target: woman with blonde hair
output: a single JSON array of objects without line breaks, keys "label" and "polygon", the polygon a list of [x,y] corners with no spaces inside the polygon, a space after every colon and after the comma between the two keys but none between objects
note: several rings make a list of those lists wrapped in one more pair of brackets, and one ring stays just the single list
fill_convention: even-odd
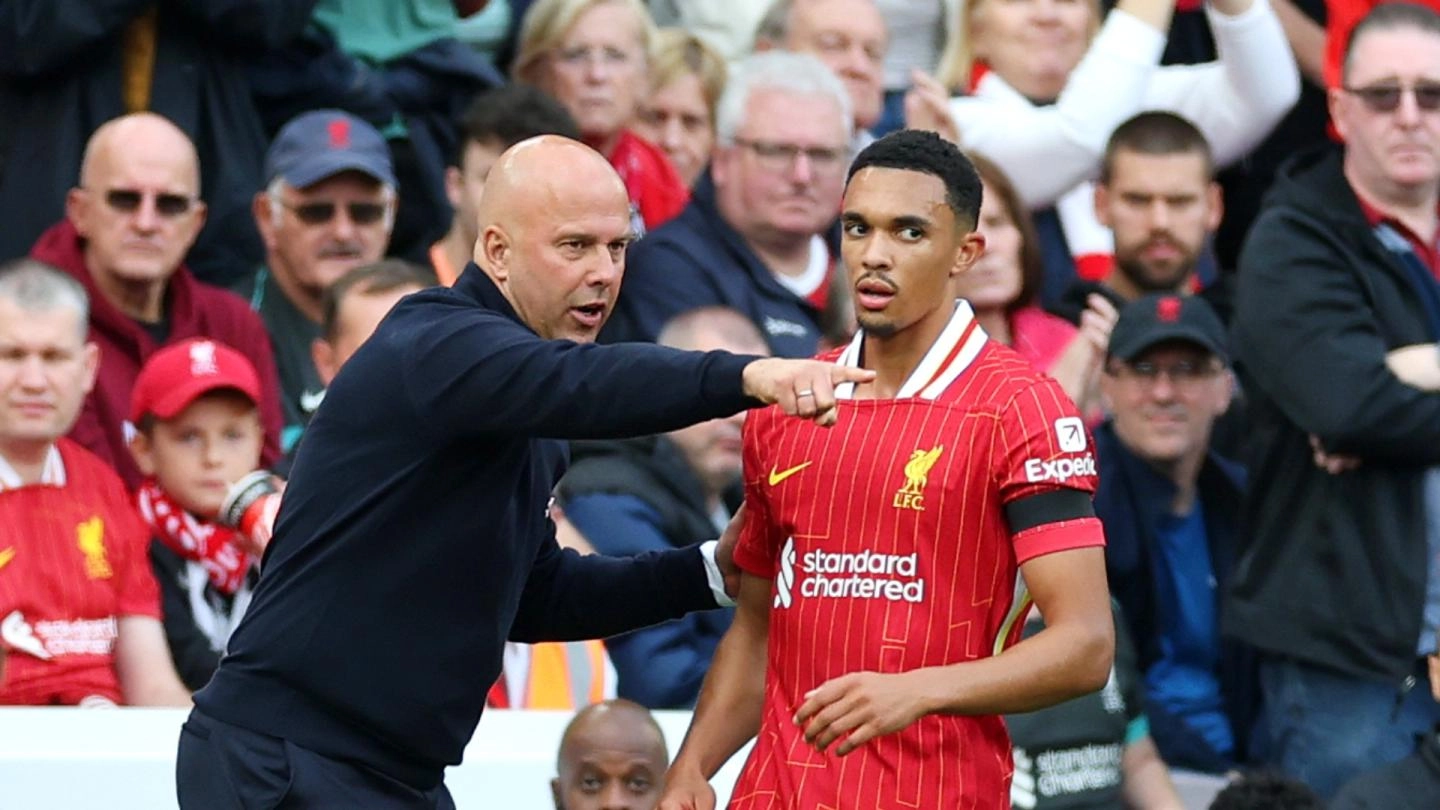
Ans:
[{"label": "woman with blonde hair", "polygon": [[991,338],[1016,350],[1037,369],[1054,377],[1091,422],[1100,415],[1098,376],[1118,312],[1110,302],[1098,294],[1090,295],[1078,329],[1067,321],[1042,310],[1037,304],[1042,275],[1040,250],[1036,231],[1015,187],[997,165],[981,156],[970,155],[982,182],[982,201],[977,229],[986,239],[986,250],[968,271],[956,277],[951,287],[956,296],[969,302],[981,326]]},{"label": "woman with blonde hair", "polygon": [[526,13],[521,28],[518,51],[512,71],[515,80],[533,85],[559,100],[574,117],[587,144],[606,156],[622,179],[645,227],[652,229],[680,212],[688,198],[687,189],[661,151],[632,131],[642,94],[646,91],[656,29],[641,0],[538,0]]},{"label": "woman with blonde hair", "polygon": [[708,163],[715,140],[715,108],[726,84],[728,70],[724,58],[705,42],[686,30],[672,28],[659,31],[651,67],[649,92],[641,101],[636,131],[662,149],[687,187],[692,187]]},{"label": "woman with blonde hair", "polygon": [[[1098,0],[969,0],[946,47],[939,78],[955,92],[967,93],[951,99],[950,110],[965,149],[989,157],[1012,179],[1026,207],[1036,212],[1054,206],[1063,245],[1046,244],[1046,300],[1063,293],[1065,272],[1098,279],[1108,267],[1112,245],[1109,232],[1095,219],[1091,179],[1096,175],[1108,137],[1121,122],[1146,109],[1170,110],[1194,122],[1210,142],[1217,165],[1233,163],[1259,144],[1299,97],[1299,73],[1280,22],[1267,0],[1209,0],[1207,12],[1220,59],[1203,65],[1158,66],[1175,0],[1121,0],[1102,21]],[[1073,258],[1075,267],[1062,266]]]}]

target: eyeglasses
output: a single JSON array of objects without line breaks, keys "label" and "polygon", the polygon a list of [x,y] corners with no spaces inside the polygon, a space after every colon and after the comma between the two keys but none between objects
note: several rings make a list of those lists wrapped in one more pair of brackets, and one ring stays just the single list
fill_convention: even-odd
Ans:
[{"label": "eyeglasses", "polygon": [[160,216],[169,219],[177,218],[187,213],[198,200],[194,197],[171,193],[151,193],[130,189],[111,189],[106,191],[103,198],[109,208],[118,213],[130,214],[139,211],[146,197],[152,197],[155,212]]},{"label": "eyeglasses", "polygon": [[1221,369],[1213,360],[1198,361],[1182,360],[1171,364],[1163,365],[1150,361],[1128,362],[1116,362],[1106,369],[1111,375],[1149,385],[1155,383],[1162,375],[1178,386],[1192,385],[1212,377]]},{"label": "eyeglasses", "polygon": [[844,149],[817,147],[802,147],[797,145],[758,140],[735,138],[733,142],[748,149],[754,153],[762,166],[770,170],[780,172],[789,170],[803,154],[813,168],[823,171],[834,170],[841,166],[845,158]]},{"label": "eyeglasses", "polygon": [[[282,201],[281,205],[294,213],[303,224],[314,226],[323,225],[332,221],[341,205],[331,201],[322,201],[291,205]],[[344,205],[351,221],[357,225],[372,225],[384,219],[387,213],[387,204],[379,202],[351,202]]]},{"label": "eyeglasses", "polygon": [[1388,84],[1373,85],[1355,88],[1344,88],[1346,92],[1358,97],[1370,111],[1378,113],[1393,112],[1399,108],[1404,94],[1412,93],[1417,107],[1423,111],[1434,111],[1440,108],[1440,82],[1420,82],[1410,87]]}]

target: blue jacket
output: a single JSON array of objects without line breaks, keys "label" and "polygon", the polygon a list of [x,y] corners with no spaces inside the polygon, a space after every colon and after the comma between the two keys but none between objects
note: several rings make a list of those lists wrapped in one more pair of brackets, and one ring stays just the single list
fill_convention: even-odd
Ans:
[{"label": "blue jacket", "polygon": [[404,298],[336,377],[301,443],[255,596],[212,682],[196,696],[196,707],[219,720],[285,739],[334,759],[355,761],[424,791],[440,783],[445,766],[457,764],[479,720],[488,689],[500,673],[504,641],[572,640],[607,636],[715,606],[698,550],[679,549],[632,558],[586,557],[558,548],[546,506],[568,456],[563,438],[603,438],[659,432],[736,412],[755,403],[742,394],[741,373],[750,357],[682,352],[649,345],[607,347],[541,339],[522,323],[490,279],[472,264],[453,288],[425,290]]},{"label": "blue jacket", "polygon": [[[826,313],[782,286],[736,230],[723,219],[716,205],[714,185],[707,171],[693,189],[691,201],[679,215],[637,242],[627,258],[623,287],[615,313],[602,334],[602,342],[637,341],[653,342],[667,321],[688,310],[709,306],[727,306],[747,316],[761,329],[774,356],[807,358],[816,354],[827,320]],[[838,255],[838,230],[832,229],[829,241],[832,255]]]},{"label": "blue jacket", "polygon": [[[1107,575],[1112,593],[1119,603],[1138,652],[1141,670],[1146,672],[1161,656],[1157,601],[1154,584],[1159,574],[1152,551],[1157,542],[1157,528],[1175,494],[1175,485],[1127,449],[1108,421],[1094,432],[1100,481],[1093,504],[1105,527]],[[1239,514],[1246,473],[1239,465],[1210,452],[1201,470],[1197,489],[1208,535],[1211,569],[1218,583],[1217,598],[1225,592],[1239,548]],[[1259,692],[1255,653],[1248,645],[1222,638],[1219,679],[1227,713],[1237,746],[1237,761],[1245,762],[1250,732],[1257,716]],[[1146,708],[1155,740],[1167,762],[1215,773],[1236,764],[1223,760],[1177,718],[1170,717],[1162,707],[1148,702]]]},{"label": "blue jacket", "polygon": [[[576,447],[576,459],[557,490],[567,516],[601,554],[621,555],[686,546],[716,537],[718,533],[706,506],[703,487],[677,446],[663,436]],[[684,708],[693,706],[715,650],[730,623],[733,610],[695,612],[684,617],[607,640],[606,645],[619,677],[618,694],[652,708]]]}]

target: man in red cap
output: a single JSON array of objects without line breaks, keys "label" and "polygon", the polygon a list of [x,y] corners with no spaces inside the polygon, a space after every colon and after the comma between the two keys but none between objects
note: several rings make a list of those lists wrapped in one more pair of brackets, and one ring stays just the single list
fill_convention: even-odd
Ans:
[{"label": "man in red cap", "polygon": [[0,704],[109,706],[114,705],[189,705],[189,696],[171,665],[161,621],[160,599],[145,551],[147,538],[120,480],[104,462],[64,435],[70,430],[95,379],[99,355],[97,344],[86,342],[88,301],[81,284],[59,271],[30,259],[0,265],[0,647],[7,662],[0,686]]},{"label": "man in red cap", "polygon": [[229,487],[259,466],[264,436],[259,413],[261,385],[253,365],[235,349],[207,339],[192,339],[165,347],[149,358],[137,379],[129,418],[137,430],[130,449],[144,477],[135,496],[140,514],[154,539],[149,552],[161,589],[166,635],[178,673],[189,688],[200,689],[211,677],[235,623],[244,615],[257,574],[261,550],[216,520]]}]

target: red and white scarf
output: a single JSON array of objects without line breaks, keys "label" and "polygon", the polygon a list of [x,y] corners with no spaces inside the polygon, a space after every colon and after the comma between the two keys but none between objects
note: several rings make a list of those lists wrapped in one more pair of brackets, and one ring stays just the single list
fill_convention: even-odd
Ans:
[{"label": "red and white scarf", "polygon": [[207,572],[212,585],[224,595],[233,595],[243,584],[251,562],[250,557],[236,542],[236,533],[229,528],[195,518],[163,491],[154,479],[145,479],[135,495],[140,514],[158,539],[182,558],[200,563]]}]

